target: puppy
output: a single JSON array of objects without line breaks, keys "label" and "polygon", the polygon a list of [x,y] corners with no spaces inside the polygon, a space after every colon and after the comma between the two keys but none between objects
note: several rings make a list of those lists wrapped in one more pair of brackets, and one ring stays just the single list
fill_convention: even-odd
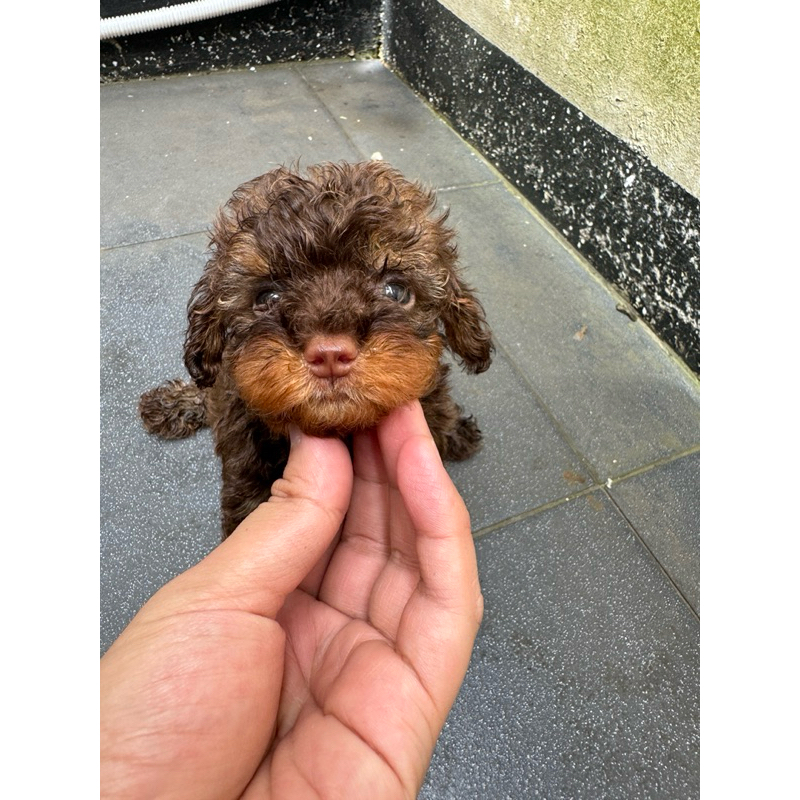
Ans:
[{"label": "puppy", "polygon": [[210,424],[222,465],[222,526],[224,538],[259,504],[269,498],[272,482],[281,476],[288,456],[288,427],[293,424],[315,436],[340,436],[371,427],[394,408],[419,397],[435,442],[444,460],[464,460],[477,450],[481,436],[477,424],[452,401],[447,381],[448,366],[440,360],[447,347],[469,373],[479,373],[489,368],[493,346],[483,309],[459,274],[453,231],[444,225],[447,213],[435,213],[435,195],[381,161],[327,164],[310,167],[305,175],[280,167],[239,187],[218,216],[211,234],[211,257],[190,298],[183,360],[194,382],[174,380],[143,394],[138,407],[146,429],[167,439],[185,437]]}]

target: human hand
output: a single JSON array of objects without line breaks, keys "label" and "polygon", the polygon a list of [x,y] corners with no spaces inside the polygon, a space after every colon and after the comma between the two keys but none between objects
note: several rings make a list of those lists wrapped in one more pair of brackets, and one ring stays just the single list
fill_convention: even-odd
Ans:
[{"label": "human hand", "polygon": [[465,674],[482,613],[482,602],[467,510],[441,464],[418,402],[396,410],[374,430],[354,436],[352,462],[342,442],[295,434],[284,478],[275,484],[272,497],[245,520],[236,531],[199,564],[166,585],[143,608],[101,660],[102,789],[104,798],[352,798],[409,798],[417,795],[439,734]]}]

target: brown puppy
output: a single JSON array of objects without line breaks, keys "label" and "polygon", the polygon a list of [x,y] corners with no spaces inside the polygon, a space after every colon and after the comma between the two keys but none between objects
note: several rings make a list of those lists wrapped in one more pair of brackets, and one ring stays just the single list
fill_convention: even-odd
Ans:
[{"label": "brown puppy", "polygon": [[269,494],[273,481],[281,476],[288,454],[287,430],[292,423],[309,434],[341,436],[373,426],[393,408],[419,397],[442,458],[461,461],[479,447],[480,431],[451,399],[446,377],[448,367],[439,360],[446,346],[470,373],[483,372],[490,364],[493,343],[480,305],[459,275],[452,230],[443,225],[447,214],[434,215],[435,196],[384,163],[375,161],[355,164],[324,164],[308,168],[306,176],[281,167],[240,186],[219,214],[210,239],[212,255],[190,298],[184,360],[193,383],[175,380],[142,395],[139,410],[147,430],[167,438],[183,438],[210,424],[222,465],[222,528],[225,537]]}]

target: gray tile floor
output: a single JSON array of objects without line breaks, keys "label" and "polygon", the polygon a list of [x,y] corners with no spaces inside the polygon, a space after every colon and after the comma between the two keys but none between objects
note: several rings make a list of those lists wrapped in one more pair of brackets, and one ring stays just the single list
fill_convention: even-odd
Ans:
[{"label": "gray tile floor", "polygon": [[135,414],[139,393],[165,379],[185,375],[180,356],[188,294],[205,264],[206,231],[216,209],[238,184],[283,163],[365,159],[378,153],[410,176],[435,186],[457,229],[463,262],[483,301],[498,344],[495,364],[483,376],[456,376],[456,394],[485,432],[485,447],[474,459],[450,468],[471,512],[487,611],[468,674],[435,752],[421,798],[660,798],[682,800],[699,796],[699,389],[697,381],[638,323],[616,310],[617,298],[486,163],[379,61],[287,64],[223,74],[185,76],[102,87],[101,380],[101,650],[106,649],[145,600],[164,582],[201,558],[218,542],[218,469],[207,430],[190,440],[167,442],[146,436]]}]

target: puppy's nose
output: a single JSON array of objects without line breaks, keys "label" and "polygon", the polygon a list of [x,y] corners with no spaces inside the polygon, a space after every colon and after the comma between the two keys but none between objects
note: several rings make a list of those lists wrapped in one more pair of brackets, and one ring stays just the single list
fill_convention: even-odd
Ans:
[{"label": "puppy's nose", "polygon": [[343,377],[348,374],[359,353],[357,343],[350,337],[346,335],[332,335],[330,336],[315,336],[306,346],[303,354],[311,372],[319,378],[332,379]]}]

